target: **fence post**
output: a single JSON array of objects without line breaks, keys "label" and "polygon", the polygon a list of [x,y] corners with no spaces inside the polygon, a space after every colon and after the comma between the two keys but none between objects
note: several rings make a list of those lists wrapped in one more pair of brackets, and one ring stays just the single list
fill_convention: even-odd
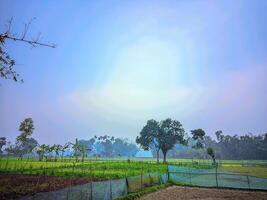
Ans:
[{"label": "fence post", "polygon": [[70,190],[71,185],[71,181],[70,179],[70,183],[68,187],[67,194],[67,200],[69,200]]},{"label": "fence post", "polygon": [[142,168],[141,175],[141,190],[143,187],[143,170]]},{"label": "fence post", "polygon": [[167,164],[167,175],[168,183],[170,178],[169,166]]},{"label": "fence post", "polygon": [[112,188],[111,179],[110,182],[110,200],[112,200]]},{"label": "fence post", "polygon": [[191,171],[192,170],[189,170],[190,183],[191,186],[192,184]]},{"label": "fence post", "polygon": [[218,188],[218,177],[217,172],[218,164],[216,162],[216,185]]},{"label": "fence post", "polygon": [[126,190],[127,188],[126,194],[130,193],[129,192],[129,185],[127,177],[125,178],[126,184]]},{"label": "fence post", "polygon": [[248,187],[250,190],[250,183],[248,175],[247,176]]},{"label": "fence post", "polygon": [[159,173],[157,173],[158,175],[158,182],[160,186],[162,183],[162,181]]},{"label": "fence post", "polygon": [[154,180],[149,171],[149,186],[154,185]]},{"label": "fence post", "polygon": [[93,183],[91,179],[90,190],[90,200],[93,200],[93,187],[92,185]]}]

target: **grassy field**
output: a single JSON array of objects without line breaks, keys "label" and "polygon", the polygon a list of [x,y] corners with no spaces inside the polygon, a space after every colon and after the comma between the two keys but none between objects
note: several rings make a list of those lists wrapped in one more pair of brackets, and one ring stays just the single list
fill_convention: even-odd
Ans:
[{"label": "grassy field", "polygon": [[[6,173],[14,173],[40,175],[51,175],[69,177],[92,177],[110,179],[120,178],[138,175],[142,173],[167,173],[167,164],[157,164],[155,160],[146,158],[142,159],[136,159],[127,160],[127,158],[111,159],[87,159],[83,162],[77,162],[73,159],[58,160],[56,163],[52,158],[50,161],[38,161],[38,159],[29,159],[7,158],[1,158],[0,163],[0,171]],[[267,178],[267,161],[247,161],[227,160],[219,161],[219,171],[233,172],[260,177]],[[210,160],[188,159],[168,159],[168,164],[187,166],[197,168],[208,168],[212,167]]]},{"label": "grassy field", "polygon": [[[130,159],[126,158],[110,159],[105,158],[97,159],[93,158],[87,159],[83,162],[78,162],[73,158],[58,159],[56,162],[53,157],[45,161],[40,161],[36,158],[24,159],[2,157],[0,160],[0,192],[4,199],[10,199],[17,198],[28,195],[33,195],[39,192],[47,192],[77,185],[98,181],[103,181],[111,179],[118,179],[127,177],[127,191],[133,192],[152,184],[157,184],[163,180],[168,180],[167,174],[169,165],[183,166],[178,169],[185,168],[185,174],[179,174],[178,180],[185,181],[184,178],[186,178],[187,182],[182,182],[200,186],[216,186],[215,169],[210,160],[182,159],[168,159],[168,164],[157,164],[155,159]],[[218,172],[224,172],[218,178],[220,186],[225,185],[229,187],[248,187],[247,179],[239,175],[229,175],[229,172],[239,173],[240,174],[254,176],[261,178],[267,178],[267,169],[266,161],[248,161],[224,160],[219,162],[218,168]],[[250,186],[258,186],[262,187],[263,181],[255,182],[256,178],[250,178]],[[175,178],[175,174],[169,172],[170,178]],[[201,171],[205,171],[212,174],[201,174]],[[192,174],[188,175],[187,170],[190,174],[194,169],[196,174]],[[161,176],[158,174],[166,174]],[[176,166],[169,166],[169,168]],[[159,177],[165,177],[163,179]]]},{"label": "grassy field", "polygon": [[233,172],[241,174],[246,175],[254,176],[262,178],[267,178],[267,167],[255,166],[256,167],[250,166],[238,166],[236,165],[232,166],[228,165],[226,166],[221,166],[219,169],[222,171]]},{"label": "grassy field", "polygon": [[167,164],[157,164],[153,162],[129,161],[131,162],[120,160],[115,161],[107,160],[87,160],[84,162],[74,162],[74,160],[68,161],[70,160],[54,162],[49,162],[41,161],[30,159],[31,160],[24,159],[20,160],[16,158],[3,159],[3,157],[0,162],[0,171],[7,173],[33,174],[40,175],[51,175],[69,177],[93,177],[109,179],[121,178],[126,177],[138,175],[142,173],[167,173]]}]

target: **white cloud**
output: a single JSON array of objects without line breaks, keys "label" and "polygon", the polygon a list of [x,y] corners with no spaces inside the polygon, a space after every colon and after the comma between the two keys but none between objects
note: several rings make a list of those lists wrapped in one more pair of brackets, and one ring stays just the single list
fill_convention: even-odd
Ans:
[{"label": "white cloud", "polygon": [[189,129],[196,128],[205,128],[209,133],[213,132],[217,129],[222,129],[232,133],[262,132],[267,129],[263,122],[266,117],[267,106],[263,104],[267,99],[267,95],[263,93],[263,86],[266,82],[266,67],[256,67],[244,68],[224,75],[217,79],[209,81],[209,85],[205,85],[182,87],[167,86],[162,88],[148,88],[132,87],[127,84],[123,84],[119,85],[117,81],[111,82],[98,88],[89,88],[85,90],[75,91],[67,96],[66,100],[69,108],[69,112],[82,120],[87,119],[95,120],[95,126],[103,126],[103,123],[99,123],[99,119],[109,123],[104,123],[107,130],[114,134],[114,131],[108,129],[111,128],[119,132],[128,132],[130,137],[134,137],[147,119],[154,118],[159,120],[168,117],[173,117],[184,122],[185,128]]}]

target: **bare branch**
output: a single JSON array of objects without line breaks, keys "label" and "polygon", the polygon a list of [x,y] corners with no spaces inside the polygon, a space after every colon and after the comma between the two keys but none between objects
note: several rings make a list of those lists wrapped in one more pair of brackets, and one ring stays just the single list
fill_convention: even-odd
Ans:
[{"label": "bare branch", "polygon": [[29,22],[24,24],[24,30],[22,33],[21,37],[17,37],[15,33],[14,35],[11,31],[13,18],[11,18],[11,19],[7,21],[6,27],[6,31],[4,33],[0,33],[0,77],[6,79],[12,79],[16,82],[18,81],[23,82],[23,80],[22,79],[18,80],[19,76],[19,74],[14,70],[15,60],[11,58],[8,54],[6,50],[4,50],[4,45],[7,39],[8,40],[17,41],[27,43],[33,47],[43,46],[46,47],[54,48],[57,46],[56,45],[52,43],[48,43],[40,42],[41,35],[40,31],[38,34],[36,38],[37,39],[28,39],[27,36],[29,28],[32,22],[35,18],[31,19]]},{"label": "bare branch", "polygon": [[56,46],[55,44],[51,44],[39,42],[35,40],[30,40],[21,38],[17,38],[9,35],[0,35],[0,37],[4,37],[4,38],[12,40],[17,41],[25,42],[35,47],[38,46],[43,46],[53,48],[57,47]]}]

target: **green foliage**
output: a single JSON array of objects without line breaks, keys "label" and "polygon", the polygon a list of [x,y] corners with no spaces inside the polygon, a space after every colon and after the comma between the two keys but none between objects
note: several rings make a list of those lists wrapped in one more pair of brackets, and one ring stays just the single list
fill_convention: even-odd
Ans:
[{"label": "green foliage", "polygon": [[0,137],[0,155],[2,152],[2,147],[6,145],[6,137]]},{"label": "green foliage", "polygon": [[204,141],[205,131],[201,129],[193,129],[195,130],[191,130],[192,138],[195,142],[195,145],[194,143],[193,148],[198,149],[204,148]]},{"label": "green foliage", "polygon": [[18,136],[17,139],[18,142],[24,142],[26,138],[30,137],[32,135],[34,128],[33,122],[32,118],[26,118],[25,120],[21,122],[19,129],[20,132],[21,130],[21,135]]},{"label": "green foliage", "polygon": [[19,127],[19,131],[21,131],[21,135],[17,136],[15,145],[11,145],[7,148],[5,150],[10,154],[21,157],[26,154],[28,154],[32,153],[33,149],[38,145],[38,143],[34,138],[30,137],[32,135],[34,128],[33,121],[31,118],[27,118],[23,121],[22,121]]},{"label": "green foliage", "polygon": [[72,162],[76,160],[60,162],[60,161],[55,162],[47,161],[40,161],[37,159],[31,159],[29,162],[25,159],[9,158],[10,159],[3,158],[0,162],[0,171],[5,172],[14,172],[14,166],[17,166],[16,170],[20,172],[22,171],[28,174],[48,174],[54,173],[54,175],[59,176],[77,177],[79,176],[100,178],[107,179],[122,178],[132,176],[140,175],[141,173],[152,172],[166,173],[167,169],[167,166],[162,164],[151,163],[136,161],[131,161],[129,164],[126,160],[122,161],[101,161],[90,160],[86,159],[83,163],[81,162]]},{"label": "green foliage", "polygon": [[222,131],[218,131],[215,133],[218,141],[213,143],[213,147],[216,148],[216,158],[220,157],[222,159],[243,159],[247,160],[251,159],[258,160],[266,160],[267,158],[267,133],[260,135],[253,135],[249,134],[241,136],[234,135],[234,136],[229,135],[225,135]]},{"label": "green foliage", "polygon": [[143,128],[140,133],[140,138],[138,135],[135,142],[140,145],[144,150],[155,149],[155,150],[157,153],[157,162],[159,162],[159,155],[160,145],[159,141],[160,137],[159,123],[156,120],[153,119],[149,120],[148,120],[146,125]]},{"label": "green foliage", "polygon": [[160,131],[159,138],[160,148],[162,151],[164,158],[164,164],[166,161],[166,156],[168,151],[173,148],[176,143],[187,145],[187,141],[185,139],[185,132],[183,128],[181,123],[178,121],[168,118],[168,119],[161,121],[159,127],[160,125]]},{"label": "green foliage", "polygon": [[185,138],[185,132],[183,128],[181,123],[179,121],[168,118],[160,122],[160,123],[152,119],[147,121],[147,123],[143,128],[140,133],[140,137],[136,137],[136,141],[143,149],[147,150],[150,149],[154,147],[156,149],[157,153],[157,161],[158,159],[159,155],[159,151],[161,148],[164,158],[164,163],[166,162],[166,158],[167,152],[173,148],[176,143],[187,145],[187,141]]},{"label": "green foliage", "polygon": [[215,163],[215,154],[214,150],[210,147],[208,147],[207,150],[207,154],[212,158],[213,162],[214,165]]},{"label": "green foliage", "polygon": [[115,157],[119,156],[120,157],[125,156],[129,156],[129,157],[133,156],[138,152],[138,148],[135,144],[131,143],[126,139],[116,138],[112,136],[105,135],[103,136],[98,136],[100,137],[95,136],[94,138],[90,138],[89,140],[79,140],[79,144],[83,146],[84,146],[86,155],[100,157]]}]

